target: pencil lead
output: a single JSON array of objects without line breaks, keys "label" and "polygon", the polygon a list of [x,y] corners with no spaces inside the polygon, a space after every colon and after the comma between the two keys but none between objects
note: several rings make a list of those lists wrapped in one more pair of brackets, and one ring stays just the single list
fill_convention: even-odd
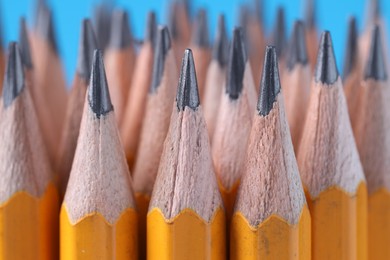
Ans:
[{"label": "pencil lead", "polygon": [[108,45],[110,40],[111,30],[111,22],[113,5],[114,4],[109,1],[104,1],[94,7],[93,15],[92,19],[97,38],[98,42],[100,48],[104,50]]},{"label": "pencil lead", "polygon": [[38,14],[37,21],[36,29],[39,34],[49,42],[49,43],[52,47],[53,50],[57,55],[58,51],[57,45],[54,28],[53,21],[52,11],[46,7],[45,8],[41,8]]},{"label": "pencil lead", "polygon": [[207,14],[205,9],[200,9],[197,14],[196,20],[195,23],[195,29],[193,33],[192,41],[195,46],[204,47],[209,47],[209,31],[208,27]]},{"label": "pencil lead", "polygon": [[93,54],[94,54],[94,50],[98,48],[98,44],[90,19],[83,19],[82,24],[81,35],[79,45],[79,49],[77,65],[77,73],[86,81],[90,80],[90,75],[91,71]]},{"label": "pencil lead", "polygon": [[375,24],[381,16],[380,5],[381,7],[380,0],[369,0],[369,7],[368,12],[369,12],[368,16],[368,20],[369,24]]},{"label": "pencil lead", "polygon": [[157,27],[156,20],[156,16],[155,12],[152,11],[148,13],[147,24],[145,38],[145,42],[149,42],[153,45],[151,46],[155,46],[156,42],[156,35]]},{"label": "pencil lead", "polygon": [[385,56],[382,44],[381,33],[379,25],[375,25],[372,33],[371,44],[369,53],[368,58],[365,69],[365,79],[373,79],[379,81],[383,81],[387,80],[387,70],[385,62]]},{"label": "pencil lead", "polygon": [[20,51],[22,59],[23,64],[26,68],[30,69],[33,67],[30,49],[30,47],[27,30],[26,22],[24,17],[23,16],[20,20],[19,42]]},{"label": "pencil lead", "polygon": [[305,65],[308,63],[308,57],[306,44],[305,31],[305,27],[303,22],[299,20],[294,23],[294,26],[290,44],[288,60],[287,61],[287,66],[290,71],[293,69],[296,64],[300,64]]},{"label": "pencil lead", "polygon": [[163,75],[166,55],[171,48],[171,41],[168,29],[166,26],[163,26],[158,28],[157,37],[157,42],[156,42],[153,67],[152,82],[150,90],[151,93],[155,92],[159,86]]},{"label": "pencil lead", "polygon": [[339,75],[336,63],[332,41],[331,36],[329,30],[322,33],[317,56],[317,61],[315,69],[315,82],[330,85],[334,83],[337,79]]},{"label": "pencil lead", "polygon": [[220,15],[218,19],[218,25],[215,42],[214,42],[212,54],[214,59],[218,62],[221,67],[225,66],[227,61],[228,45],[228,39],[226,31],[225,20],[225,19],[224,15]]},{"label": "pencil lead", "polygon": [[285,16],[284,9],[283,7],[279,7],[277,11],[277,16],[274,34],[273,35],[274,39],[273,37],[274,46],[275,46],[278,58],[282,56],[283,56],[286,44],[285,27]]},{"label": "pencil lead", "polygon": [[279,94],[281,89],[280,82],[279,74],[277,57],[276,48],[273,46],[267,46],[266,49],[263,70],[260,88],[261,88],[257,108],[259,115],[263,116],[267,116],[272,109],[273,104],[276,100],[277,95]]},{"label": "pencil lead", "polygon": [[17,98],[24,88],[25,84],[25,80],[24,76],[23,65],[17,42],[11,42],[9,45],[7,62],[3,86],[3,99],[4,107],[6,108],[11,105],[13,101]]},{"label": "pencil lead", "polygon": [[107,81],[105,71],[102,54],[101,50],[95,50],[94,52],[92,68],[90,82],[89,86],[88,99],[90,107],[99,119],[101,116],[106,114],[113,110],[113,106],[111,102]]},{"label": "pencil lead", "polygon": [[226,86],[226,93],[229,94],[230,99],[237,99],[242,91],[243,85],[243,80],[247,58],[247,55],[243,38],[243,30],[239,27],[234,29],[232,42],[230,47],[228,64]]},{"label": "pencil lead", "polygon": [[129,25],[128,15],[126,11],[124,10],[118,10],[113,13],[112,18],[111,32],[110,41],[110,46],[113,48],[122,49],[128,47],[132,42],[132,37]]},{"label": "pencil lead", "polygon": [[345,55],[343,71],[343,78],[346,78],[353,70],[356,64],[356,59],[358,54],[358,50],[357,46],[358,42],[358,34],[357,30],[356,19],[355,17],[351,17],[349,20],[348,27],[348,36],[345,51]]},{"label": "pencil lead", "polygon": [[191,49],[185,49],[184,56],[182,60],[181,71],[178,87],[176,100],[179,111],[184,111],[185,107],[187,106],[194,110],[196,110],[200,104],[199,99],[198,87],[197,82],[195,67],[192,53]]},{"label": "pencil lead", "polygon": [[311,29],[315,28],[316,24],[316,18],[315,20],[316,15],[315,4],[315,0],[306,0],[305,13],[305,23],[307,27],[307,28]]},{"label": "pencil lead", "polygon": [[171,37],[176,40],[177,39],[179,38],[179,32],[178,27],[176,22],[177,20],[177,14],[176,10],[177,8],[175,3],[172,3],[172,5],[170,9],[169,8],[168,23],[168,27],[171,34]]}]

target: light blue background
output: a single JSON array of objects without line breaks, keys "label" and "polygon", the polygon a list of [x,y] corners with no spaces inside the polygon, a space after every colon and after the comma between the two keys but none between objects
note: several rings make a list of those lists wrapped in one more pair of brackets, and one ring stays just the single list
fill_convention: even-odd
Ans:
[{"label": "light blue background", "polygon": [[[73,76],[75,68],[80,27],[81,19],[85,17],[89,17],[92,12],[92,7],[98,2],[95,0],[48,0],[49,5],[51,6],[54,12],[57,37],[60,50],[60,54],[63,59],[66,70],[68,82],[69,83]],[[367,6],[366,0],[317,0],[317,18],[320,31],[326,29],[331,31],[335,47],[335,50],[340,72],[343,57],[343,53],[346,35],[347,20],[350,15],[356,15],[358,18],[359,28],[363,29]],[[133,33],[138,39],[143,37],[146,15],[149,10],[156,10],[159,23],[165,23],[168,5],[168,1],[158,0],[117,0],[116,2],[119,7],[125,7],[130,13],[130,18],[132,25]],[[1,20],[5,38],[5,45],[11,40],[17,40],[19,27],[19,16],[26,16],[31,26],[35,1],[31,0],[0,0],[2,17]],[[239,0],[192,0],[193,10],[200,7],[204,7],[208,8],[210,30],[213,34],[218,14],[222,12],[226,15],[229,32],[236,23],[238,10],[236,6],[247,1]],[[265,4],[265,20],[267,35],[269,33],[273,23],[277,6],[282,5],[286,8],[286,17],[289,35],[293,21],[298,18],[302,18],[304,0],[262,0]],[[390,1],[383,0],[381,8],[384,18],[390,11]],[[386,18],[387,28],[389,28],[390,16]]]}]

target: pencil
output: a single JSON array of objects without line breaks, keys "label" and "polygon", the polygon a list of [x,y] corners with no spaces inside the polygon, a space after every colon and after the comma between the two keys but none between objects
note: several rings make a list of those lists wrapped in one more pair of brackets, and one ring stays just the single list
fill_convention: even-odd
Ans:
[{"label": "pencil", "polygon": [[170,126],[165,142],[158,173],[150,203],[147,219],[147,252],[149,260],[180,259],[226,259],[225,244],[225,215],[213,168],[207,131],[199,101],[198,89],[193,56],[191,50],[187,49],[184,54],[181,70],[176,101],[173,107]]},{"label": "pencil", "polygon": [[208,24],[207,13],[205,9],[200,9],[197,14],[196,19],[194,23],[194,28],[193,30],[191,46],[194,58],[196,64],[199,93],[202,100],[204,91],[207,71],[210,62],[211,56],[211,52],[209,40],[209,33]]},{"label": "pencil", "polygon": [[244,171],[245,155],[249,135],[252,124],[253,115],[256,105],[256,97],[257,95],[253,80],[252,73],[244,41],[244,33],[242,28],[235,28],[233,32],[233,37],[229,52],[229,56],[227,68],[225,88],[222,94],[212,146],[212,155],[215,169],[220,190],[226,211],[227,224],[232,216],[234,203],[242,172]]},{"label": "pencil", "polygon": [[297,158],[299,164],[302,182],[306,190],[306,194],[312,219],[312,259],[366,259],[367,249],[366,243],[367,229],[367,195],[366,184],[350,123],[341,80],[338,73],[330,32],[326,31],[322,34],[319,47],[314,79],[311,88],[311,93],[306,120]]},{"label": "pencil", "polygon": [[271,45],[266,48],[259,100],[257,106],[257,113],[254,115],[246,155],[246,163],[236,201],[231,226],[231,246],[230,251],[231,259],[310,259],[310,216],[306,202],[304,192],[300,181],[298,168],[295,158],[284,109],[280,86],[276,48]]},{"label": "pencil", "polygon": [[94,29],[97,35],[97,39],[99,47],[103,50],[104,50],[108,47],[110,39],[111,31],[111,22],[113,10],[113,5],[111,0],[102,0],[101,2],[94,7],[92,18]]},{"label": "pencil", "polygon": [[128,94],[125,115],[121,129],[121,135],[123,142],[129,167],[132,169],[135,162],[135,158],[143,121],[145,110],[147,95],[149,91],[152,79],[152,72],[154,51],[157,26],[156,23],[156,18],[154,13],[149,13],[144,42],[140,50],[137,58],[130,90]]},{"label": "pencil", "polygon": [[30,37],[32,59],[35,61],[34,68],[34,86],[31,90],[32,97],[35,102],[37,114],[42,131],[45,144],[47,148],[49,157],[53,167],[55,166],[58,146],[58,141],[61,137],[66,110],[68,92],[67,94],[65,79],[56,41],[52,13],[50,9],[41,7],[37,20],[35,31],[31,32]]},{"label": "pencil", "polygon": [[275,47],[280,66],[282,69],[281,71],[282,73],[285,66],[285,53],[287,45],[286,29],[284,28],[286,27],[285,22],[285,12],[284,8],[280,6],[277,10],[276,20],[274,24],[274,27],[272,35],[272,42]]},{"label": "pencil", "polygon": [[113,107],[110,98],[101,51],[95,50],[94,55],[90,81],[86,97],[77,146],[71,173],[60,215],[60,245],[61,259],[137,259],[137,217],[131,183],[131,179],[117,129]]},{"label": "pencil", "polygon": [[343,78],[344,90],[347,101],[348,108],[351,124],[354,130],[356,121],[358,106],[359,98],[359,94],[361,87],[362,67],[359,50],[358,34],[356,21],[356,17],[350,17],[348,25],[348,31],[346,44],[344,57]]},{"label": "pencil", "polygon": [[390,250],[389,246],[390,238],[390,227],[389,223],[390,215],[390,180],[388,172],[389,166],[388,156],[390,153],[390,137],[389,133],[390,125],[389,102],[388,104],[389,90],[389,84],[386,57],[384,53],[381,36],[380,27],[376,26],[372,31],[371,46],[369,50],[368,58],[365,64],[364,78],[359,95],[359,99],[358,110],[356,114],[355,135],[357,146],[367,181],[368,195],[368,259],[386,259],[390,257]]},{"label": "pencil", "polygon": [[207,127],[209,135],[210,141],[212,141],[219,106],[224,84],[226,71],[227,56],[229,43],[225,24],[225,16],[221,14],[218,18],[218,25],[212,51],[212,56],[207,72],[205,85],[204,106],[204,112],[205,120]]},{"label": "pencil", "polygon": [[168,27],[171,34],[173,48],[175,52],[176,60],[176,64],[179,65],[181,61],[182,55],[184,51],[189,45],[191,40],[192,30],[192,22],[190,16],[190,8],[188,0],[172,0],[168,12]]},{"label": "pencil", "polygon": [[8,59],[5,74],[2,98],[0,102],[0,138],[2,145],[0,151],[1,169],[0,188],[0,258],[5,259],[56,259],[58,252],[57,244],[58,240],[58,195],[53,180],[53,176],[39,127],[32,99],[30,95],[30,88],[25,80],[23,69],[23,64],[18,45],[12,41],[8,49]]},{"label": "pencil", "polygon": [[305,121],[310,92],[311,74],[311,67],[308,58],[307,46],[305,41],[306,37],[306,33],[304,23],[298,20],[294,24],[293,31],[290,40],[286,61],[286,69],[283,74],[282,81],[284,87],[283,96],[284,96],[287,119],[291,134],[294,150],[296,153],[298,150],[300,141]]},{"label": "pencil", "polygon": [[[24,17],[23,16],[20,20],[19,37],[19,50],[24,69],[25,79],[30,88],[34,88],[34,78],[33,67],[33,63],[31,55],[31,51],[27,28],[26,21]],[[35,104],[34,104],[34,108],[35,108]],[[34,101],[32,102],[35,103]]]},{"label": "pencil", "polygon": [[85,98],[91,71],[93,54],[94,50],[98,48],[97,40],[90,19],[83,19],[81,26],[81,30],[79,44],[79,50],[77,62],[76,73],[74,77],[71,91],[69,96],[63,132],[59,145],[59,150],[57,167],[57,171],[59,175],[60,196],[63,198],[66,188],[73,161],[78,139]]},{"label": "pencil", "polygon": [[126,103],[133,75],[134,65],[136,57],[134,50],[133,41],[129,26],[128,15],[126,11],[122,10],[115,10],[112,16],[110,42],[105,52],[105,61],[107,65],[107,78],[109,83],[111,96],[119,129],[120,129],[124,116]]},{"label": "pencil", "polygon": [[317,15],[316,10],[316,0],[305,0],[306,4],[305,5],[305,13],[304,13],[306,29],[306,40],[308,56],[309,61],[312,69],[314,69],[316,62],[317,54],[318,40],[318,36],[316,18]]},{"label": "pencil", "polygon": [[147,96],[144,120],[139,142],[139,146],[133,173],[134,187],[138,209],[140,222],[139,226],[140,230],[140,234],[139,238],[142,251],[140,253],[141,257],[145,258],[146,254],[146,217],[155,179],[157,174],[165,138],[168,131],[172,109],[172,105],[175,98],[175,86],[177,83],[177,73],[174,53],[171,47],[171,42],[168,30],[166,26],[158,28],[156,47],[153,68],[153,77],[149,92]]}]

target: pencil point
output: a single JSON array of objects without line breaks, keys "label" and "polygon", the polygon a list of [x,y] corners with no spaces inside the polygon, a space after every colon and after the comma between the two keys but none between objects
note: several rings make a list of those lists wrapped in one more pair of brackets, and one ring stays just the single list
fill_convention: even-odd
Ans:
[{"label": "pencil point", "polygon": [[166,26],[163,26],[158,28],[157,37],[157,42],[156,42],[153,67],[152,82],[150,90],[152,93],[156,91],[160,84],[163,75],[166,55],[171,48],[171,41],[168,29]]},{"label": "pencil point", "polygon": [[348,36],[345,51],[345,55],[343,71],[343,78],[346,78],[353,70],[355,66],[357,61],[356,60],[358,53],[358,34],[357,30],[356,19],[355,17],[351,17],[349,20],[348,29]]},{"label": "pencil point", "polygon": [[369,0],[368,19],[368,25],[372,25],[378,22],[378,18],[379,19],[381,15],[380,6],[380,0]]},{"label": "pencil point", "polygon": [[277,56],[278,58],[282,56],[283,56],[285,49],[286,45],[285,18],[284,8],[283,7],[279,7],[277,11],[277,16],[276,23],[273,35],[273,43],[276,49]]},{"label": "pencil point", "polygon": [[243,80],[247,58],[247,54],[246,52],[245,45],[243,37],[243,31],[240,27],[234,29],[233,33],[233,37],[231,45],[229,52],[228,65],[227,74],[226,89],[226,93],[229,94],[230,99],[237,99],[242,91],[243,85]]},{"label": "pencil point", "polygon": [[290,44],[289,51],[288,55],[289,54],[287,62],[287,66],[289,70],[292,70],[296,64],[300,64],[305,65],[308,63],[308,57],[306,43],[305,31],[305,27],[303,22],[298,20],[294,23],[294,27]]},{"label": "pencil point", "polygon": [[20,51],[22,59],[23,64],[26,68],[31,69],[33,66],[31,56],[30,47],[27,30],[26,22],[24,17],[23,16],[20,20],[19,42]]},{"label": "pencil point", "polygon": [[214,42],[212,54],[214,60],[217,60],[220,66],[223,67],[225,66],[227,61],[228,45],[228,39],[226,31],[225,20],[225,19],[224,15],[220,15],[218,21],[218,26],[216,36],[216,38]]},{"label": "pencil point", "polygon": [[101,50],[95,50],[94,52],[92,68],[88,95],[88,99],[90,107],[99,119],[100,116],[108,113],[113,110],[113,106],[111,102],[105,71],[102,54]]},{"label": "pencil point", "polygon": [[264,7],[263,0],[255,0],[255,11],[256,17],[259,23],[262,24],[263,24],[264,11],[263,13]]},{"label": "pencil point", "polygon": [[92,19],[99,46],[99,48],[103,49],[104,50],[109,44],[111,32],[111,25],[112,11],[113,7],[111,2],[106,1],[104,1],[94,7],[93,15]]},{"label": "pencil point", "polygon": [[315,69],[315,82],[330,85],[334,83],[337,79],[339,75],[336,63],[332,41],[331,36],[329,30],[322,33],[317,56],[317,61]]},{"label": "pencil point", "polygon": [[53,50],[57,55],[58,51],[55,35],[53,22],[52,11],[45,6],[40,8],[38,13],[36,29],[39,34],[49,42],[49,43],[52,47]]},{"label": "pencil point", "polygon": [[23,65],[17,42],[11,42],[9,45],[7,62],[3,86],[3,99],[4,107],[6,108],[11,105],[13,101],[17,98],[24,88],[25,84]]},{"label": "pencil point", "polygon": [[267,116],[272,109],[273,104],[276,100],[277,95],[279,94],[281,89],[280,82],[278,66],[276,48],[273,46],[267,46],[266,49],[263,70],[260,88],[260,94],[257,106],[258,113],[262,116]]},{"label": "pencil point", "polygon": [[112,17],[111,26],[110,47],[119,49],[123,49],[131,45],[132,41],[132,37],[129,25],[128,14],[125,10],[118,10],[113,13]]},{"label": "pencil point", "polygon": [[77,73],[86,81],[90,80],[90,75],[91,71],[93,54],[94,54],[94,50],[98,48],[98,44],[90,19],[84,19],[82,22],[81,36],[79,44],[79,49],[77,65]]},{"label": "pencil point", "polygon": [[191,49],[185,49],[184,56],[182,60],[181,70],[178,87],[176,100],[179,111],[184,111],[185,107],[187,106],[194,110],[196,110],[200,104],[199,99],[198,87],[197,82],[195,67],[192,53]]},{"label": "pencil point", "polygon": [[202,47],[209,47],[209,32],[208,27],[207,14],[205,9],[200,9],[197,14],[195,23],[195,27],[192,38],[192,41],[195,46]]},{"label": "pencil point", "polygon": [[370,50],[368,56],[368,58],[365,69],[365,79],[373,79],[379,81],[383,81],[387,80],[387,73],[385,61],[385,56],[382,44],[381,33],[380,28],[377,24],[373,29],[372,33]]},{"label": "pencil point", "polygon": [[156,19],[156,15],[154,11],[148,13],[147,24],[145,37],[145,41],[147,42],[151,42],[152,46],[155,46],[156,42],[156,34],[157,28]]},{"label": "pencil point", "polygon": [[315,16],[316,18],[315,5],[315,0],[306,0],[305,13],[305,21],[307,28],[311,29],[315,27],[316,25],[316,21]]}]

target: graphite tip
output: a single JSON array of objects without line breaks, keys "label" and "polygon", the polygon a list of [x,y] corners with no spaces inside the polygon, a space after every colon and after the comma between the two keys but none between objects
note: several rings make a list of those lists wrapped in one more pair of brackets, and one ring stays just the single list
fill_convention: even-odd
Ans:
[{"label": "graphite tip", "polygon": [[305,10],[305,14],[304,14],[306,26],[310,29],[314,28],[316,25],[316,21],[315,16],[316,18],[316,12],[315,7],[316,9],[315,0],[306,0]]},{"label": "graphite tip", "polygon": [[225,19],[224,15],[220,15],[218,19],[218,24],[215,41],[214,42],[212,53],[213,59],[217,61],[222,68],[226,65],[228,49],[228,39],[226,31],[225,20]]},{"label": "graphite tip", "polygon": [[339,75],[336,63],[331,35],[329,31],[326,31],[322,33],[317,56],[317,61],[315,69],[315,82],[330,85],[336,82]]},{"label": "graphite tip", "polygon": [[95,50],[94,52],[92,68],[90,81],[88,95],[88,99],[89,105],[92,110],[99,119],[101,116],[106,114],[113,110],[113,106],[111,102],[105,71],[102,54],[101,50]]},{"label": "graphite tip", "polygon": [[385,59],[385,54],[383,49],[382,42],[381,33],[379,25],[376,25],[372,31],[371,44],[369,52],[364,74],[365,79],[373,79],[379,81],[387,81],[387,71]]},{"label": "graphite tip", "polygon": [[36,29],[39,35],[40,35],[45,39],[48,41],[51,46],[53,51],[57,54],[58,52],[57,44],[55,34],[52,13],[50,9],[41,7],[39,11],[37,19]]},{"label": "graphite tip", "polygon": [[358,34],[357,30],[356,19],[355,17],[351,17],[349,20],[348,27],[348,32],[345,53],[343,71],[343,77],[346,78],[353,70],[356,64],[358,53]]},{"label": "graphite tip", "polygon": [[152,80],[150,91],[152,93],[156,91],[160,84],[163,75],[166,56],[168,52],[171,48],[171,41],[168,29],[166,26],[163,26],[158,28],[157,36],[157,40],[155,48],[154,57],[153,69]]},{"label": "graphite tip", "polygon": [[226,93],[229,95],[230,99],[238,99],[243,87],[243,82],[245,67],[247,60],[247,55],[244,42],[243,35],[243,30],[240,28],[235,28],[233,32],[233,37],[229,52],[226,86]]},{"label": "graphite tip", "polygon": [[110,47],[118,49],[122,49],[126,48],[131,45],[133,40],[132,37],[131,31],[129,25],[128,15],[126,11],[124,10],[115,10],[112,16],[111,24]]},{"label": "graphite tip", "polygon": [[208,25],[207,14],[205,9],[200,9],[197,14],[195,24],[195,28],[192,37],[192,43],[196,46],[203,48],[205,48],[209,47],[209,32]]},{"label": "graphite tip", "polygon": [[282,7],[277,8],[277,13],[276,22],[273,34],[273,43],[276,49],[277,54],[278,58],[283,56],[284,54],[285,49],[286,45],[286,40],[285,21],[285,17],[284,8]]},{"label": "graphite tip", "polygon": [[108,1],[104,1],[98,5],[95,5],[92,19],[95,30],[97,37],[99,48],[104,49],[108,46],[110,39],[111,24],[112,12],[112,8],[113,10],[112,4],[108,3]]},{"label": "graphite tip", "polygon": [[298,20],[294,24],[293,32],[290,41],[290,45],[288,50],[287,67],[290,71],[293,69],[296,64],[300,64],[305,65],[308,63],[308,57],[306,45],[305,28],[304,24],[303,22]]},{"label": "graphite tip", "polygon": [[24,88],[25,84],[25,80],[24,76],[23,65],[18,44],[15,42],[10,42],[8,49],[8,55],[3,86],[3,99],[4,107],[6,108],[11,105],[13,101],[17,98]]},{"label": "graphite tip", "polygon": [[87,83],[90,78],[90,75],[94,50],[98,48],[98,44],[90,19],[85,19],[82,21],[82,25],[79,46],[79,50],[77,64],[77,72]]},{"label": "graphite tip", "polygon": [[178,111],[184,111],[186,106],[192,109],[192,110],[196,110],[200,104],[199,97],[197,81],[195,68],[194,61],[191,49],[185,49],[184,56],[182,60],[180,77],[178,87],[176,100],[177,104]]},{"label": "graphite tip", "polygon": [[273,46],[267,46],[266,49],[263,70],[262,77],[260,85],[260,94],[257,106],[258,113],[262,116],[267,116],[272,109],[277,96],[280,92],[281,88],[279,74],[277,57],[276,48]]},{"label": "graphite tip", "polygon": [[23,64],[26,68],[31,69],[32,69],[33,65],[31,56],[29,38],[28,40],[28,35],[26,23],[24,16],[20,20],[19,42],[20,51],[22,59]]},{"label": "graphite tip", "polygon": [[380,0],[369,0],[368,13],[367,26],[369,26],[369,27],[374,25],[378,22],[379,22],[381,15],[381,7]]},{"label": "graphite tip", "polygon": [[149,42],[153,45],[151,46],[155,46],[156,40],[156,35],[157,27],[156,20],[156,16],[155,12],[149,12],[148,14],[147,21],[147,25],[145,35],[145,41],[147,42]]}]

